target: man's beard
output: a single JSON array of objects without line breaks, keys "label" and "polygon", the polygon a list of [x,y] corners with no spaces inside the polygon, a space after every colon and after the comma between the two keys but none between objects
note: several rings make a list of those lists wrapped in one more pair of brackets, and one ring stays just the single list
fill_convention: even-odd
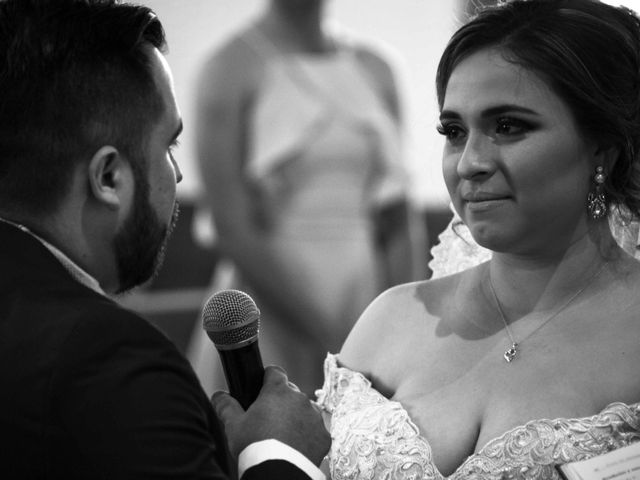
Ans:
[{"label": "man's beard", "polygon": [[114,239],[114,246],[118,271],[119,284],[116,293],[123,293],[152,279],[160,269],[164,260],[166,245],[178,219],[179,209],[177,200],[174,206],[171,221],[168,226],[162,223],[150,203],[148,194],[149,190],[148,182],[140,182],[134,193],[134,205],[123,226]]}]

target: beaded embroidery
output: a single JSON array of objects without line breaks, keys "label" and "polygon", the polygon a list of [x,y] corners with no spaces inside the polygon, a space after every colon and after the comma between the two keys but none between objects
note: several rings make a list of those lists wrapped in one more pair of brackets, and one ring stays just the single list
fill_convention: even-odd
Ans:
[{"label": "beaded embroidery", "polygon": [[629,405],[617,402],[609,405],[597,415],[574,419],[534,420],[510,430],[490,441],[478,452],[468,457],[450,477],[444,477],[433,463],[430,445],[399,403],[386,398],[372,387],[370,382],[362,374],[338,366],[335,355],[328,355],[325,361],[325,382],[322,390],[317,390],[318,402],[323,409],[332,415],[331,424],[332,446],[328,457],[332,480],[440,480],[447,478],[451,480],[534,479],[559,479],[554,465],[592,457],[640,440],[640,403]]}]

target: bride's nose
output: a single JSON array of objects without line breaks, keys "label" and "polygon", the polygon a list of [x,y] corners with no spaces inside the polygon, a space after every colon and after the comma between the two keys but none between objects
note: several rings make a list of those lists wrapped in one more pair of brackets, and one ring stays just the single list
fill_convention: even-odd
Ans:
[{"label": "bride's nose", "polygon": [[470,132],[457,164],[457,172],[461,179],[478,179],[478,177],[489,176],[495,171],[497,164],[498,152],[497,148],[491,138],[478,132]]}]

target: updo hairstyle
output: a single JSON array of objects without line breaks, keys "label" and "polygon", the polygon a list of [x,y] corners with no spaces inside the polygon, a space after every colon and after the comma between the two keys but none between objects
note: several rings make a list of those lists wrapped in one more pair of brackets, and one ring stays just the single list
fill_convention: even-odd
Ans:
[{"label": "updo hairstyle", "polygon": [[438,103],[442,109],[448,81],[454,68],[469,55],[488,47],[500,50],[505,59],[539,75],[568,106],[583,134],[605,149],[615,147],[620,151],[615,165],[603,165],[607,176],[604,188],[609,206],[617,207],[627,220],[640,218],[640,168],[638,156],[640,147],[640,20],[634,12],[624,7],[614,7],[595,0],[515,0],[502,2],[497,6],[486,8],[456,32],[448,43],[439,63],[436,80]]}]

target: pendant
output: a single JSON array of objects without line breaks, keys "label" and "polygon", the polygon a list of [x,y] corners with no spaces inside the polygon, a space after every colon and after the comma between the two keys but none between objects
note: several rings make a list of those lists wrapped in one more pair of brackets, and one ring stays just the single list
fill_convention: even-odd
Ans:
[{"label": "pendant", "polygon": [[509,363],[514,360],[518,353],[517,348],[517,343],[514,343],[509,349],[505,351],[503,356],[506,362]]}]

